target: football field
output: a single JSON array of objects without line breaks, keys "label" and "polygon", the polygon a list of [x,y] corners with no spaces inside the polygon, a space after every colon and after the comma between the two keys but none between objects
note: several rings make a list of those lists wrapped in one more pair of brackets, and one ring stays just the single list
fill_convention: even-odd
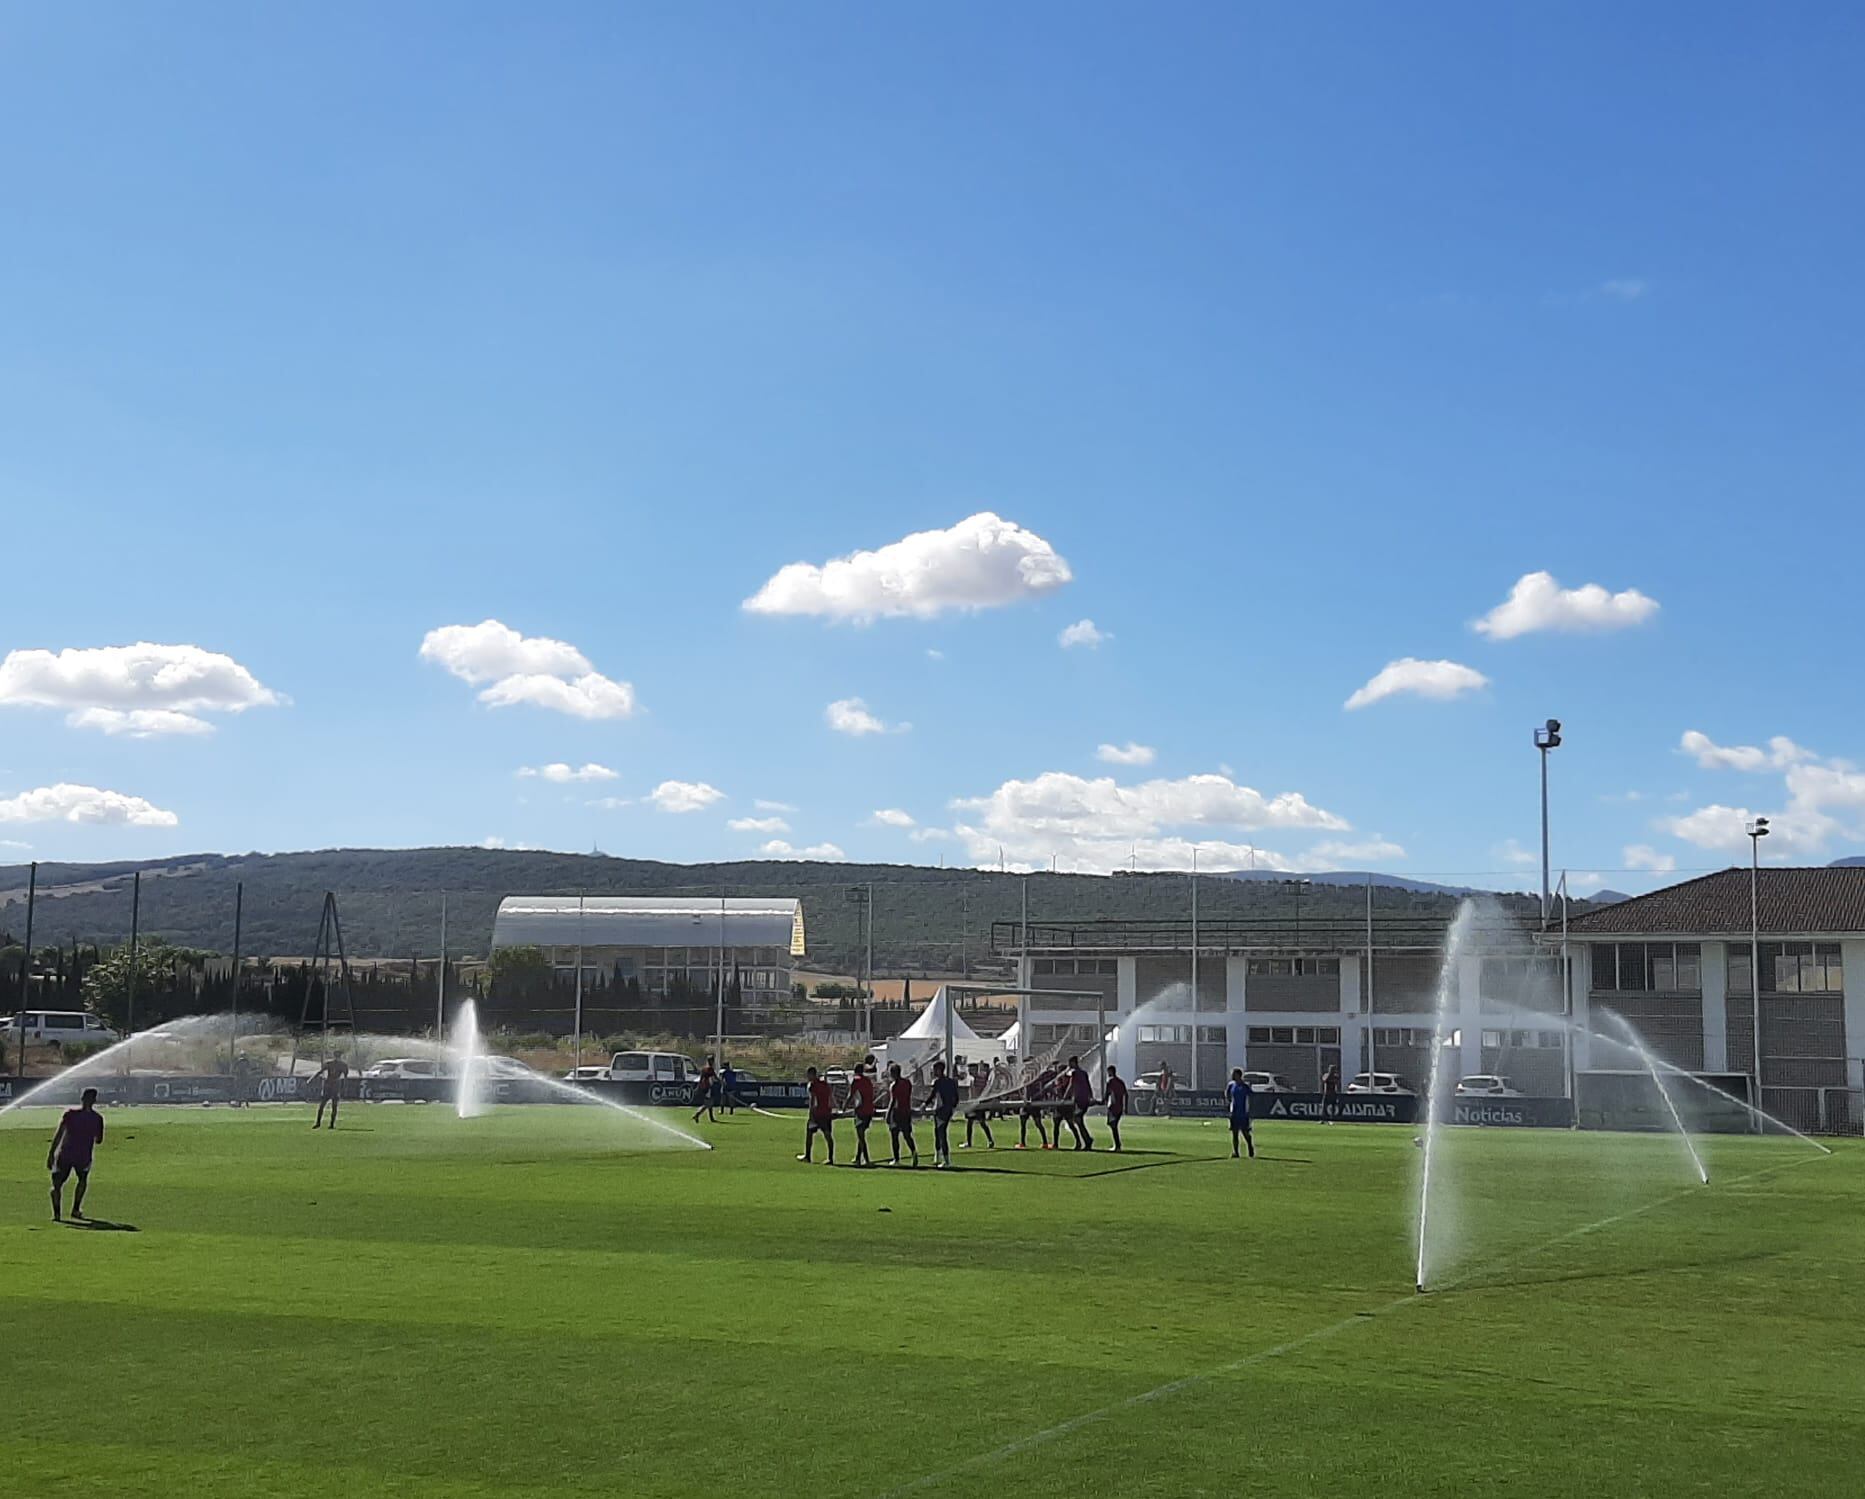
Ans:
[{"label": "football field", "polygon": [[55,1114],[31,1109],[0,1119],[1,1492],[34,1495],[383,1495],[992,1494],[1822,1495],[1854,1492],[1865,1442],[1865,1151],[1848,1141],[1827,1158],[1792,1140],[1709,1137],[1710,1186],[1696,1186],[1673,1138],[1520,1130],[1446,1132],[1439,1290],[1413,1293],[1413,1201],[1420,1156],[1409,1128],[1259,1124],[1260,1159],[1234,1163],[1218,1123],[1132,1120],[1125,1155],[1012,1151],[1014,1123],[945,1172],[799,1165],[801,1120],[746,1113],[696,1128],[716,1149],[640,1149],[647,1133],[596,1107],[510,1107],[464,1122],[439,1106],[349,1106],[337,1133],[311,1132],[306,1108],[112,1110],[86,1210],[115,1228],[52,1225],[42,1165]]}]

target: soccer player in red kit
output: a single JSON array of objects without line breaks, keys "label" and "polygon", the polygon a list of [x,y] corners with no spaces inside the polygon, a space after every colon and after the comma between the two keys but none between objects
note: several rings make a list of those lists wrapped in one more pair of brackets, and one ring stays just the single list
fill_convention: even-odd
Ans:
[{"label": "soccer player in red kit", "polygon": [[1106,1070],[1103,1101],[1115,1153],[1121,1152],[1120,1125],[1128,1106],[1128,1091],[1126,1083],[1119,1076],[1116,1068],[1110,1064]]},{"label": "soccer player in red kit", "polygon": [[832,1130],[834,1115],[833,1091],[827,1081],[819,1075],[816,1068],[810,1066],[806,1073],[809,1102],[809,1110],[804,1151],[797,1159],[809,1163],[812,1159],[814,1137],[819,1133],[824,1137],[827,1151],[827,1164],[834,1165],[834,1144]]},{"label": "soccer player in red kit", "polygon": [[903,1076],[900,1064],[894,1063],[889,1065],[889,1106],[887,1119],[892,1147],[892,1165],[899,1166],[900,1148],[903,1138],[912,1155],[912,1165],[916,1168],[920,1162],[913,1134],[913,1088],[911,1082]]},{"label": "soccer player in red kit", "polygon": [[95,1148],[104,1139],[105,1121],[95,1108],[98,1095],[96,1088],[86,1088],[81,1095],[80,1107],[64,1112],[48,1152],[47,1167],[51,1174],[50,1196],[54,1221],[61,1221],[61,1200],[64,1181],[75,1172],[77,1180],[71,1216],[74,1221],[84,1221],[82,1210]]},{"label": "soccer player in red kit", "polygon": [[869,1072],[872,1058],[858,1066],[851,1083],[851,1092],[857,1140],[854,1166],[873,1166],[868,1147],[867,1135],[877,1111],[875,1078]]}]

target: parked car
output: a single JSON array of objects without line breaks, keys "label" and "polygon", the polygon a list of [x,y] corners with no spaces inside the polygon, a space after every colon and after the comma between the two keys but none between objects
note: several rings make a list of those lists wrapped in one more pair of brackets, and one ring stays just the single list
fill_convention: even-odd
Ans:
[{"label": "parked car", "polygon": [[363,1069],[360,1075],[362,1097],[377,1101],[396,1099],[431,1102],[443,1091],[435,1085],[451,1074],[442,1063],[433,1058],[416,1057],[383,1059]]},{"label": "parked car", "polygon": [[614,1081],[671,1084],[695,1082],[700,1068],[690,1057],[681,1054],[636,1051],[614,1053],[607,1075]]},{"label": "parked car", "polygon": [[1416,1096],[1415,1092],[1403,1077],[1390,1073],[1357,1073],[1344,1090],[1348,1094],[1365,1094]]},{"label": "parked car", "polygon": [[82,1012],[60,1011],[27,1011],[0,1021],[0,1034],[11,1032],[16,1036],[23,1030],[23,1039],[31,1044],[83,1045],[112,1043],[123,1038],[96,1016]]},{"label": "parked car", "polygon": [[437,1061],[431,1058],[392,1058],[379,1061],[362,1070],[360,1075],[366,1079],[406,1079],[410,1078],[435,1079],[445,1075]]},{"label": "parked car", "polygon": [[1263,1071],[1245,1071],[1243,1075],[1245,1081],[1255,1092],[1276,1093],[1293,1093],[1299,1091],[1286,1076]]},{"label": "parked car", "polygon": [[562,1080],[573,1084],[595,1081],[607,1081],[611,1079],[611,1068],[605,1065],[585,1065],[571,1068],[562,1075]]},{"label": "parked car", "polygon": [[1455,1092],[1458,1098],[1522,1097],[1521,1092],[1513,1085],[1512,1078],[1496,1075],[1470,1075],[1459,1080]]}]

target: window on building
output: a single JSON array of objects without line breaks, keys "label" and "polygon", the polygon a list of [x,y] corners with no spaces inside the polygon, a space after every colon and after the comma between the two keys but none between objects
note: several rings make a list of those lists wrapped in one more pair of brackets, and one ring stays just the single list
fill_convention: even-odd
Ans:
[{"label": "window on building", "polygon": [[1840,947],[1833,943],[1795,942],[1774,943],[1762,942],[1761,947],[1764,993],[1836,993],[1844,990]]},{"label": "window on building", "polygon": [[1505,1044],[1505,1033],[1499,1030],[1484,1030],[1481,1035],[1481,1045],[1487,1049],[1499,1049]]},{"label": "window on building", "polygon": [[1293,1028],[1283,1027],[1272,1027],[1271,1040],[1273,1044],[1294,1044],[1295,1040]]},{"label": "window on building", "polygon": [[1199,1026],[1198,1031],[1198,1038],[1201,1044],[1214,1044],[1223,1045],[1227,1044],[1227,1027],[1221,1026]]},{"label": "window on building", "polygon": [[1267,1044],[1270,1040],[1270,1029],[1266,1027],[1248,1027],[1247,1032],[1247,1039],[1250,1044]]},{"label": "window on building", "polygon": [[1295,1038],[1297,1044],[1310,1045],[1315,1044],[1315,1029],[1311,1027],[1296,1027]]},{"label": "window on building", "polygon": [[1693,943],[1646,942],[1640,943],[1594,944],[1592,986],[1596,991],[1615,992],[1697,993],[1701,990],[1700,944]]},{"label": "window on building", "polygon": [[1332,1046],[1339,1046],[1341,1038],[1339,1027],[1316,1027],[1316,1038],[1317,1044]]}]

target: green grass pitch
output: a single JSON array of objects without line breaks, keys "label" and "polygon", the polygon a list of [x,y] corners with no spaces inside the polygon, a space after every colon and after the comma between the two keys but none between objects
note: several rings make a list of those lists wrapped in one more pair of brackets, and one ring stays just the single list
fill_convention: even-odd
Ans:
[{"label": "green grass pitch", "polygon": [[1258,1162],[1232,1163],[1221,1125],[1133,1120],[1125,1157],[1012,1150],[960,1152],[953,1172],[804,1168],[800,1120],[745,1114],[702,1127],[715,1151],[617,1151],[640,1136],[599,1108],[513,1107],[464,1123],[439,1107],[350,1106],[336,1135],[311,1132],[306,1109],[112,1111],[88,1209],[137,1233],[55,1227],[48,1220],[42,1159],[54,1117],[36,1109],[0,1120],[0,1492],[28,1495],[888,1495],[1280,1494],[1794,1496],[1854,1493],[1865,1448],[1865,1150],[1850,1144],[1823,1158],[1792,1141],[1708,1139],[1710,1187],[1695,1187],[1673,1139],[1526,1131],[1449,1131],[1441,1158],[1457,1207],[1441,1291],[1412,1294],[1411,1195],[1419,1160],[1410,1129],[1260,1125]]}]

